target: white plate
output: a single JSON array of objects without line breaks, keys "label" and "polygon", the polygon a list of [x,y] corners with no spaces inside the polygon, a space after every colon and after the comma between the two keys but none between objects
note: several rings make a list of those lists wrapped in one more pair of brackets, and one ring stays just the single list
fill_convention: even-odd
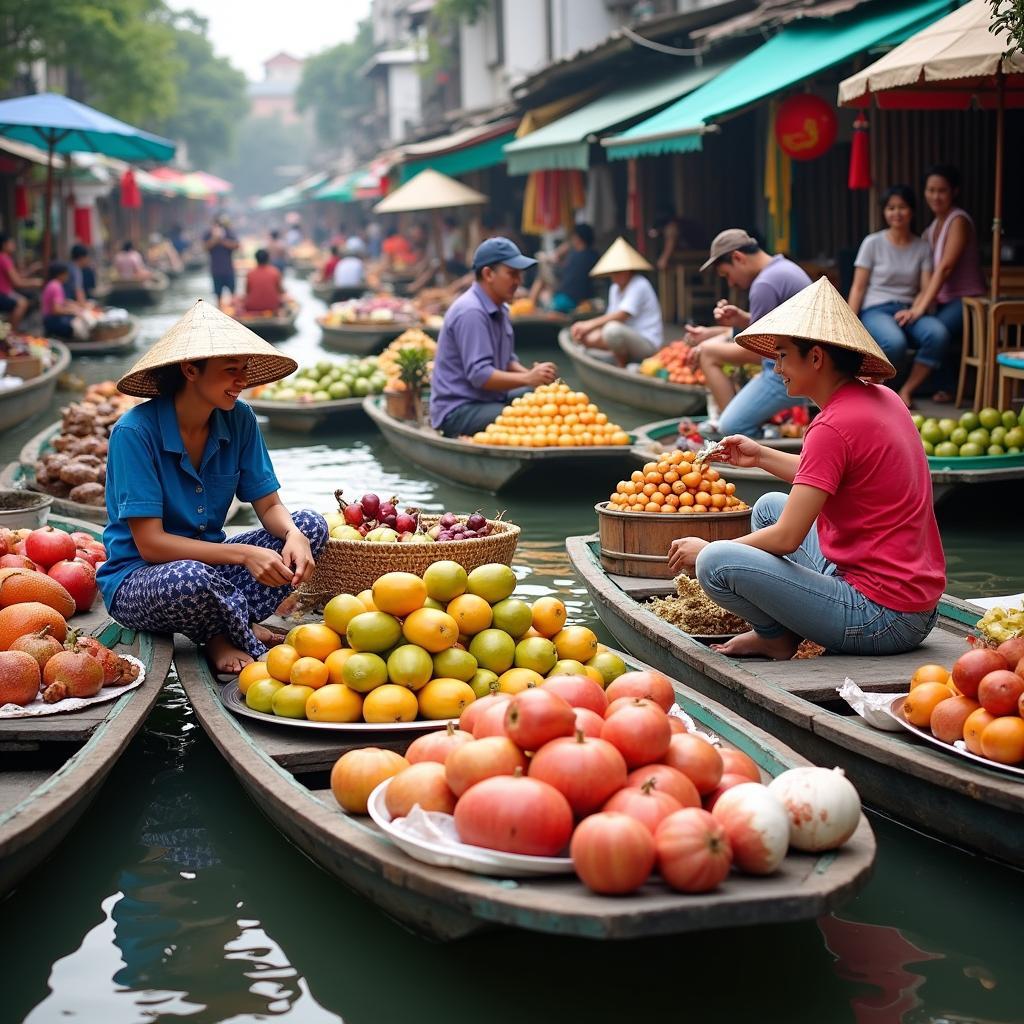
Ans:
[{"label": "white plate", "polygon": [[567,857],[544,857],[521,855],[488,850],[466,844],[450,844],[437,843],[411,836],[394,828],[391,817],[385,805],[385,792],[391,780],[387,779],[376,787],[369,797],[368,810],[370,817],[397,846],[414,859],[434,866],[453,868],[476,874],[500,877],[532,877],[573,873],[572,859]]},{"label": "white plate", "polygon": [[222,686],[219,695],[224,706],[233,713],[239,716],[251,719],[269,726],[282,726],[292,728],[302,728],[329,732],[381,734],[386,733],[420,733],[446,728],[449,720],[419,720],[381,724],[361,722],[351,723],[324,722],[280,717],[272,714],[255,711],[247,706],[235,679]]},{"label": "white plate", "polygon": [[937,738],[928,730],[913,725],[906,720],[900,712],[899,708],[908,695],[902,694],[895,698],[890,705],[889,712],[891,716],[907,730],[922,739],[927,741],[949,753],[968,760],[991,770],[1012,775],[1024,780],[1024,768],[999,763],[956,746],[947,743]]},{"label": "white plate", "polygon": [[39,717],[78,711],[95,704],[114,700],[142,685],[146,677],[145,666],[138,658],[127,654],[120,655],[137,666],[140,673],[133,682],[120,686],[103,687],[95,696],[87,698],[75,698],[69,697],[51,704],[45,703],[40,695],[31,703],[26,706],[7,704],[0,706],[0,720],[33,717]]}]

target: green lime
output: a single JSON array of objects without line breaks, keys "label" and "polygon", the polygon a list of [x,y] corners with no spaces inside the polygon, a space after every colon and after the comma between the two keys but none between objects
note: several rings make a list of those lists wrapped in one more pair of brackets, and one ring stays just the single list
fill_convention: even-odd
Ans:
[{"label": "green lime", "polygon": [[959,420],[960,426],[968,431],[976,429],[980,426],[980,419],[979,414],[970,411],[962,414]]},{"label": "green lime", "polygon": [[938,444],[947,439],[947,436],[942,430],[936,422],[932,421],[931,423],[926,423],[921,429],[921,436],[923,441],[929,444],[934,445]]},{"label": "green lime", "polygon": [[987,455],[992,456],[1005,455],[1005,450],[1003,446],[999,444],[991,444],[987,450]]},{"label": "green lime", "polygon": [[962,426],[955,429],[947,439],[959,448],[963,444],[967,443],[969,435],[969,430],[965,427]]},{"label": "green lime", "polygon": [[960,447],[959,453],[960,457],[967,458],[974,458],[982,456],[984,451],[980,444],[972,442],[967,442]]},{"label": "green lime", "polygon": [[949,418],[943,418],[938,421],[938,426],[942,432],[944,438],[949,438],[953,431],[957,428],[958,424],[956,420]]},{"label": "green lime", "polygon": [[985,407],[977,414],[977,418],[981,426],[987,429],[990,429],[1002,423],[1002,415],[1000,411],[991,407]]},{"label": "green lime", "polygon": [[954,457],[958,457],[960,453],[959,446],[951,441],[945,441],[935,445],[935,456],[942,458]]},{"label": "green lime", "polygon": [[975,444],[983,448],[988,446],[991,442],[989,431],[983,427],[969,432],[967,442]]}]

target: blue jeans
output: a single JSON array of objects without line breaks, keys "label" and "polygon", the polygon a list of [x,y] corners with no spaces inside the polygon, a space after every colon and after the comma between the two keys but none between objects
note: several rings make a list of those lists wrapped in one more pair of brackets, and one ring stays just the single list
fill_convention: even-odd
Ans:
[{"label": "blue jeans", "polygon": [[234,273],[228,274],[212,274],[214,295],[219,299],[224,289],[234,294],[236,287],[236,278]]},{"label": "blue jeans", "polygon": [[718,433],[723,436],[738,434],[749,436],[759,436],[764,424],[777,413],[794,406],[807,404],[807,399],[788,395],[783,379],[775,372],[775,361],[766,359],[762,361],[762,372],[747,383],[729,403],[719,418]]},{"label": "blue jeans", "polygon": [[909,303],[889,302],[861,310],[860,317],[865,327],[883,350],[891,363],[899,370],[905,362],[911,340],[917,350],[914,360],[934,369],[940,366],[950,342],[950,332],[939,317],[927,315],[904,327],[899,327],[894,318],[896,312],[911,308]]},{"label": "blue jeans", "polygon": [[[699,584],[714,602],[746,620],[760,637],[770,638],[783,635],[787,631],[820,644],[833,653],[853,655],[882,655],[904,653],[918,647],[931,630],[938,616],[937,609],[929,612],[901,612],[889,609],[867,598],[836,572],[836,566],[825,558],[819,544],[815,525],[798,549],[784,558],[732,541],[715,541],[703,549],[697,557],[696,574]],[[752,511],[752,527],[755,531],[777,523],[788,495],[772,492],[757,500]]]},{"label": "blue jeans", "polygon": [[444,436],[455,438],[462,436],[470,436],[482,430],[499,416],[513,398],[521,396],[531,389],[521,388],[508,392],[506,401],[497,401],[478,403],[470,402],[458,407],[450,412],[442,422],[441,431]]}]

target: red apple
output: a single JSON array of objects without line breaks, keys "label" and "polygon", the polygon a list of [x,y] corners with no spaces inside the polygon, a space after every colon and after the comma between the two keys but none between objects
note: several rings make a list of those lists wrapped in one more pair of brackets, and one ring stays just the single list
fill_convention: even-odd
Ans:
[{"label": "red apple", "polygon": [[95,569],[87,562],[75,560],[61,560],[50,568],[48,575],[62,585],[68,591],[75,603],[76,613],[88,611],[94,602],[98,592]]},{"label": "red apple", "polygon": [[1004,657],[994,649],[978,647],[964,654],[954,663],[952,671],[953,683],[962,695],[976,698],[980,682],[988,673],[1009,668]]},{"label": "red apple", "polygon": [[69,560],[75,558],[76,544],[68,533],[50,526],[45,526],[31,532],[25,541],[25,554],[35,562],[47,568],[63,560]]},{"label": "red apple", "polygon": [[82,547],[98,543],[97,538],[91,534],[83,531],[76,531],[69,534],[75,542],[77,547]]}]

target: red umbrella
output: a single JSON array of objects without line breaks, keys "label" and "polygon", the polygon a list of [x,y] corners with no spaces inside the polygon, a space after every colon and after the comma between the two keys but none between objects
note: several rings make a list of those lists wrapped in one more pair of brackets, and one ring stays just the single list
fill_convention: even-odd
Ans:
[{"label": "red umbrella", "polygon": [[120,182],[120,203],[123,209],[141,209],[142,201],[141,194],[131,167],[123,173]]}]

